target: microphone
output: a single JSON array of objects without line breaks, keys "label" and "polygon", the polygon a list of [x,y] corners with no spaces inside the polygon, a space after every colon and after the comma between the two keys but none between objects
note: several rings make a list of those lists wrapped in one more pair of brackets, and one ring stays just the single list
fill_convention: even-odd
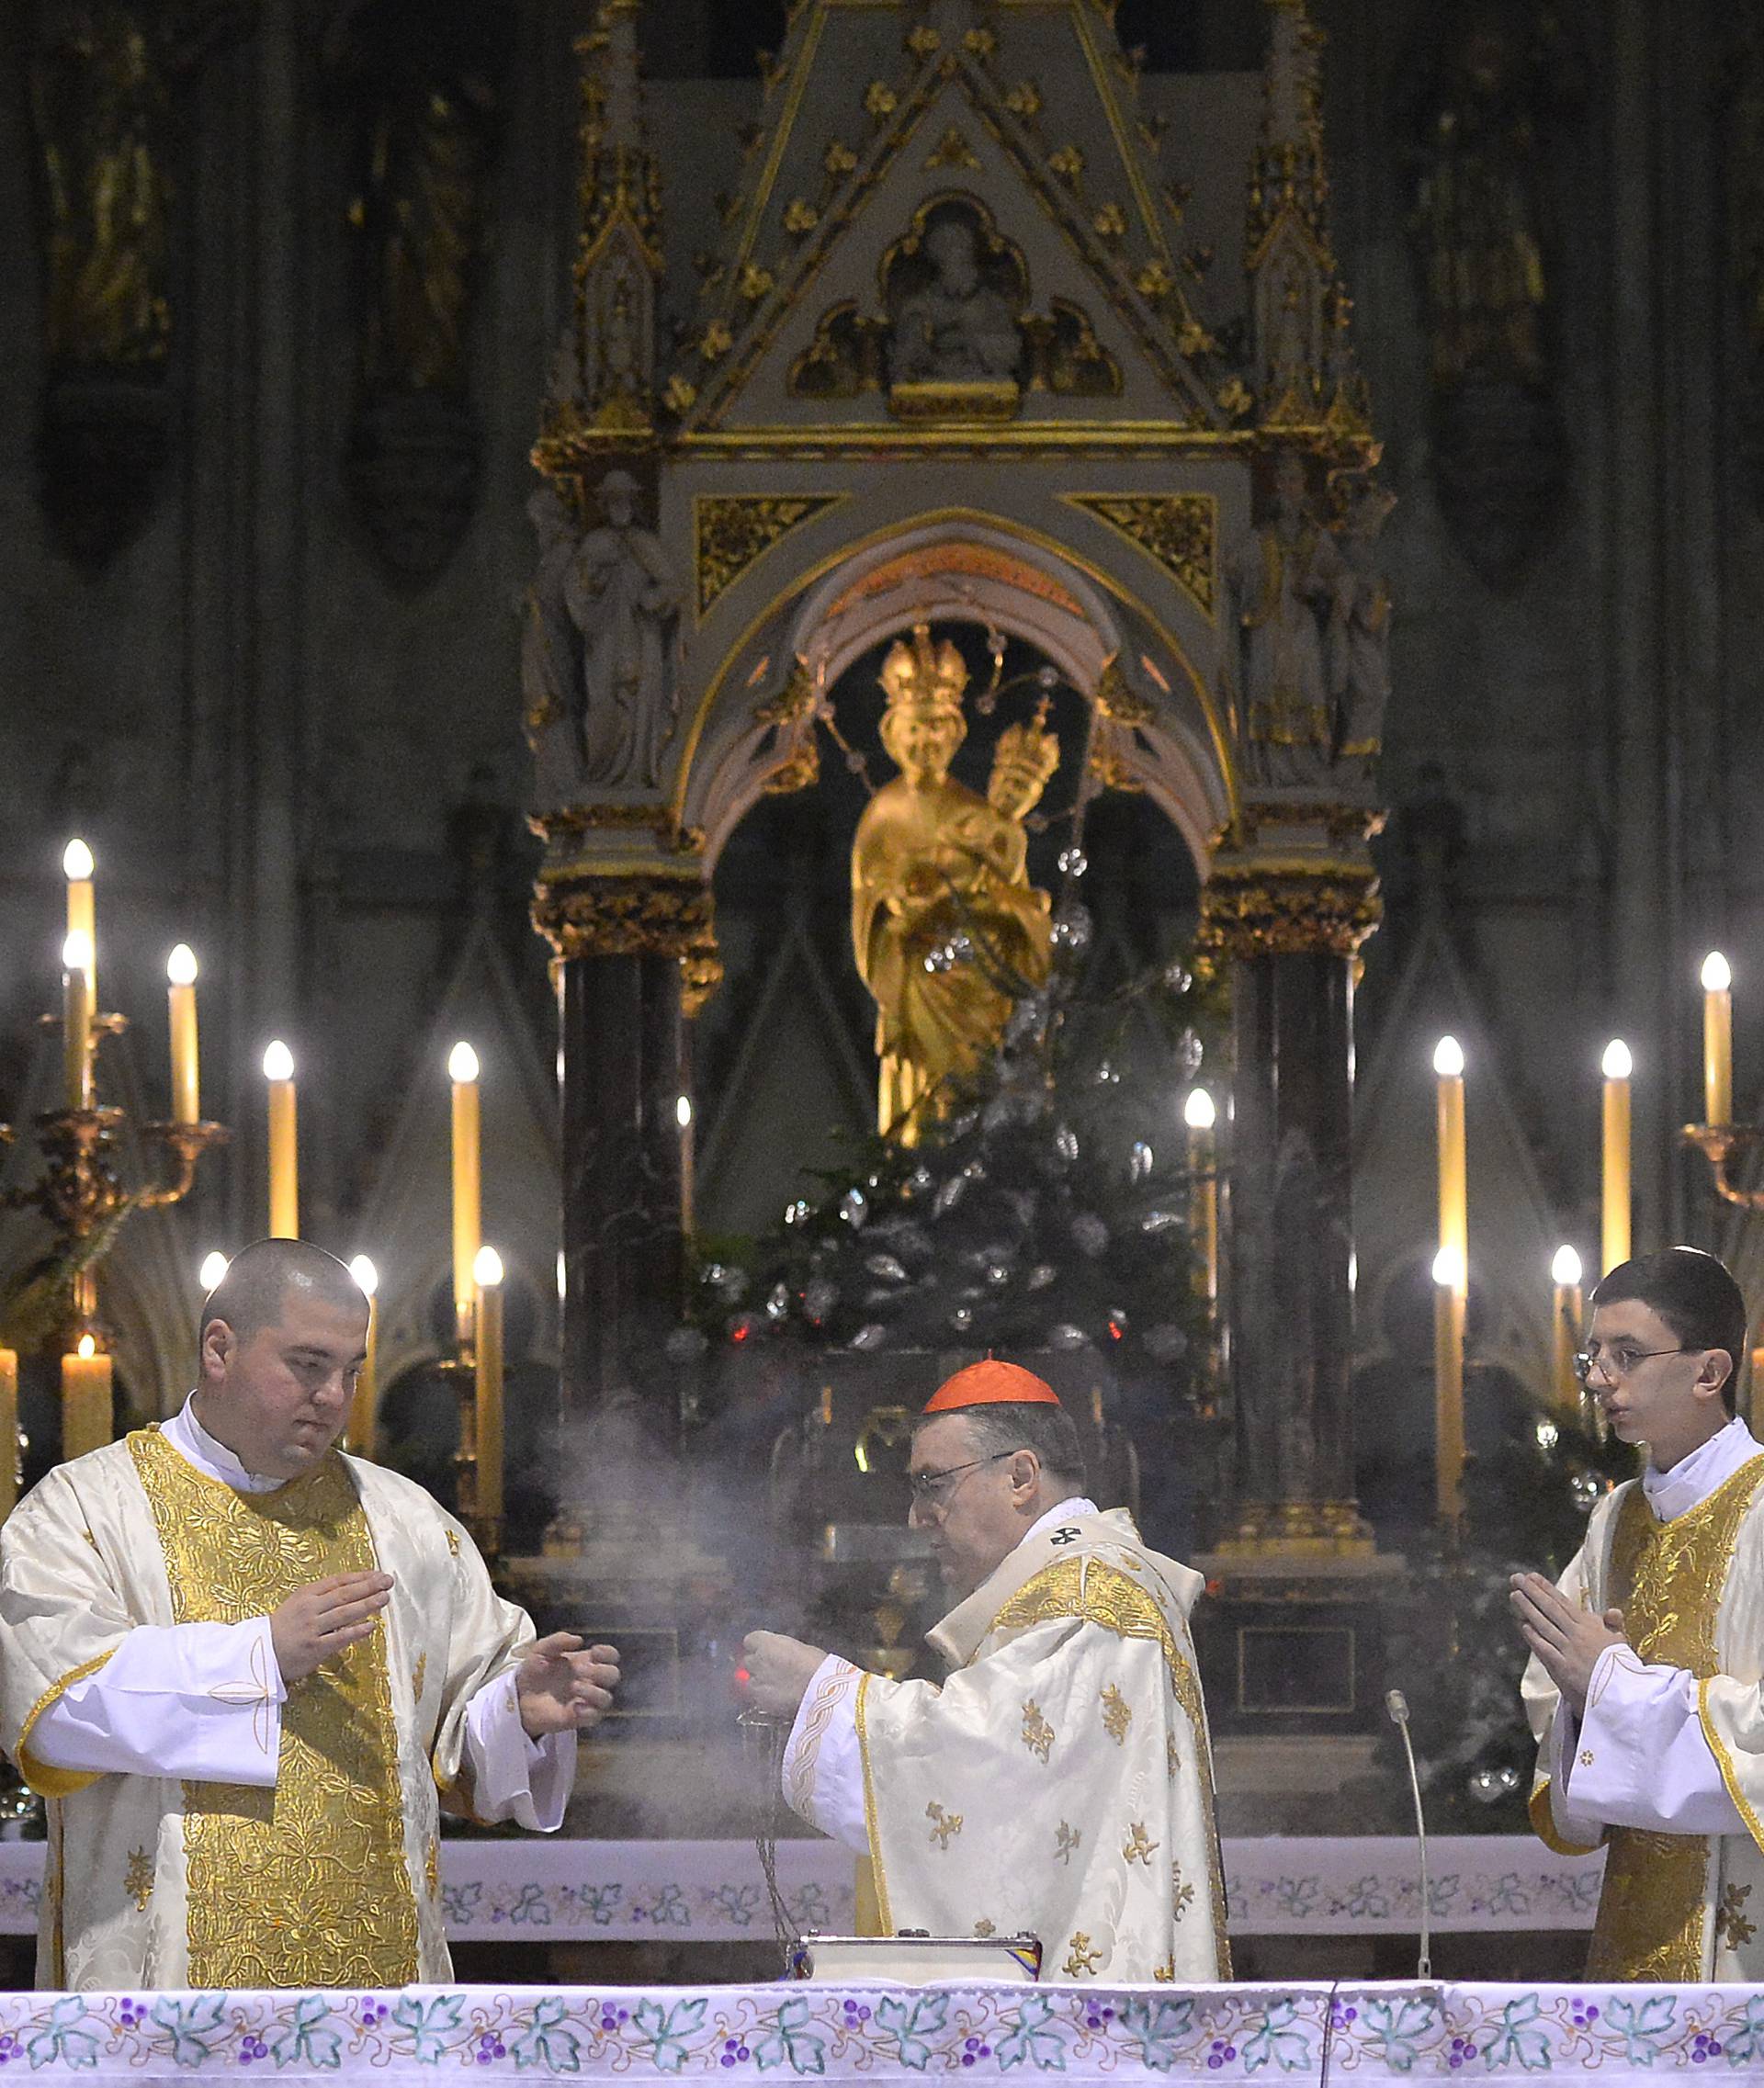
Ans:
[{"label": "microphone", "polygon": [[1385,1694],[1385,1710],[1402,1737],[1413,1800],[1419,1865],[1419,1950],[1416,1975],[1422,1980],[1430,1979],[1430,1899],[1427,1836],[1420,1788],[1416,1760],[1408,1728],[1410,1713],[1406,1695],[1399,1689],[1392,1688]]}]

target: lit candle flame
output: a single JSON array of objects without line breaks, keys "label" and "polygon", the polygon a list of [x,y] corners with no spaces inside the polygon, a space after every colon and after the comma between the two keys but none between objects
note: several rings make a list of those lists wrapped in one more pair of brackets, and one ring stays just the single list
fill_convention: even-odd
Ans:
[{"label": "lit candle flame", "polygon": [[1552,1281],[1557,1287],[1573,1288],[1582,1281],[1583,1267],[1580,1256],[1572,1246],[1564,1245],[1555,1251],[1551,1266]]},{"label": "lit candle flame", "polygon": [[378,1287],[378,1273],[374,1262],[365,1255],[356,1255],[348,1264],[349,1271],[365,1295],[371,1300],[376,1295]]},{"label": "lit candle flame", "polygon": [[1465,1062],[1462,1044],[1453,1037],[1446,1034],[1438,1041],[1433,1056],[1433,1066],[1436,1075],[1445,1078],[1459,1078],[1464,1074]]},{"label": "lit candle flame", "polygon": [[205,1296],[216,1290],[225,1277],[230,1264],[229,1257],[219,1250],[211,1250],[202,1260],[198,1273],[198,1279]]},{"label": "lit candle flame", "polygon": [[169,983],[175,986],[189,986],[195,984],[198,972],[198,960],[188,944],[180,943],[174,948],[167,960],[167,975]]},{"label": "lit candle flame", "polygon": [[1202,1131],[1214,1129],[1216,1120],[1216,1107],[1209,1090],[1198,1087],[1191,1090],[1184,1104],[1184,1121],[1190,1128]]},{"label": "lit candle flame", "polygon": [[94,876],[95,862],[92,851],[83,840],[76,838],[69,841],[64,851],[62,863],[64,875],[70,882],[83,882],[90,880]]},{"label": "lit candle flame", "polygon": [[266,1078],[273,1082],[285,1082],[293,1080],[295,1068],[292,1054],[285,1043],[276,1039],[267,1047],[264,1055],[263,1068]]},{"label": "lit candle flame", "polygon": [[1731,965],[1721,951],[1711,952],[1705,958],[1701,970],[1701,983],[1706,992],[1725,992],[1731,988],[1732,979]]},{"label": "lit candle flame", "polygon": [[503,1280],[504,1271],[501,1257],[493,1247],[486,1246],[480,1248],[473,1262],[473,1280],[480,1288],[489,1288],[501,1284]]},{"label": "lit candle flame", "polygon": [[1602,1073],[1607,1079],[1627,1080],[1633,1074],[1633,1055],[1625,1042],[1620,1039],[1612,1039],[1606,1047],[1601,1059]]},{"label": "lit candle flame", "polygon": [[462,1041],[453,1046],[448,1058],[447,1068],[451,1079],[457,1083],[475,1082],[480,1077],[480,1062],[476,1052],[469,1044]]}]

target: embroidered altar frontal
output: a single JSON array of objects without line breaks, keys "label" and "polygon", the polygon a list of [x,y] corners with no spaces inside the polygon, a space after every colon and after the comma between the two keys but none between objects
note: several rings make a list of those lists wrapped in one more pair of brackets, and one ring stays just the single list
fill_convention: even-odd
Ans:
[{"label": "embroidered altar frontal", "polygon": [[1375,2087],[1549,2074],[1618,2084],[1693,2074],[1754,2077],[1764,2065],[1764,1988],[1538,1987],[1394,1983],[1248,1985],[1201,1988],[934,1987],[415,1988],[380,1993],[287,1992],[137,1995],[23,1993],[0,1996],[0,2066],[15,2062],[33,2079],[62,2074],[88,2088],[259,2071],[279,2081],[502,2079],[513,2082],[563,2076],[574,2082],[802,2078],[901,2082],[1057,2073],[1069,2083],[1345,2080]]}]

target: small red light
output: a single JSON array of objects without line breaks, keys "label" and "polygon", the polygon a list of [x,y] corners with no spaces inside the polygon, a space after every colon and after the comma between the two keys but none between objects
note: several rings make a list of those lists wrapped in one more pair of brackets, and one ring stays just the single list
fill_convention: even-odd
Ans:
[{"label": "small red light", "polygon": [[746,1341],[749,1337],[751,1330],[747,1326],[743,1325],[731,1329],[730,1337],[732,1341],[739,1344]]},{"label": "small red light", "polygon": [[1112,1338],[1118,1341],[1124,1337],[1124,1328],[1119,1322],[1111,1320],[1109,1324],[1109,1330]]},{"label": "small red light", "polygon": [[751,1671],[744,1666],[736,1668],[734,1679],[738,1685],[744,1687],[751,1682]]}]

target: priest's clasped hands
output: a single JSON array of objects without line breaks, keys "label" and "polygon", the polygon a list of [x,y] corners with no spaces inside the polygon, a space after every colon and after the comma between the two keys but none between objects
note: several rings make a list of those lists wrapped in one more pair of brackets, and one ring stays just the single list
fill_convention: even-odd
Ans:
[{"label": "priest's clasped hands", "polygon": [[[297,1590],[269,1617],[272,1643],[284,1683],[299,1681],[372,1632],[378,1616],[391,1599],[392,1577],[379,1571],[363,1571],[322,1578]],[[553,1732],[593,1728],[611,1706],[619,1677],[616,1650],[602,1643],[584,1649],[581,1636],[565,1631],[536,1642],[514,1673],[521,1725],[532,1739]]]},{"label": "priest's clasped hands", "polygon": [[1524,1639],[1577,1716],[1583,1714],[1593,1669],[1601,1654],[1611,1645],[1627,1643],[1623,1611],[1611,1608],[1600,1616],[1568,1600],[1547,1578],[1534,1572],[1512,1574],[1510,1600]]}]

